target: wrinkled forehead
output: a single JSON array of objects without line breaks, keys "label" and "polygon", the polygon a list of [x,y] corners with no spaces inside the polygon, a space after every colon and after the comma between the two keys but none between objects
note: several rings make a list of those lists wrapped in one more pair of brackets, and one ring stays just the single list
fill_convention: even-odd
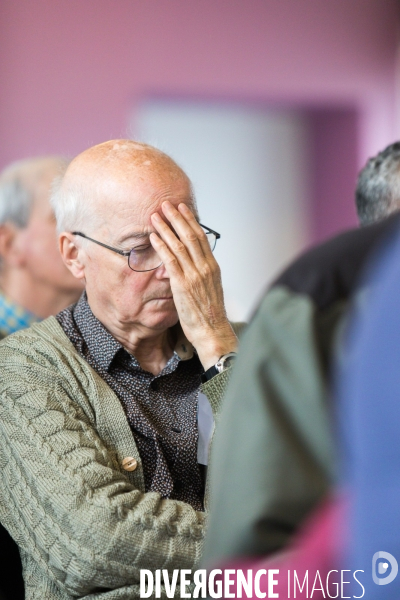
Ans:
[{"label": "wrinkled forehead", "polygon": [[160,212],[162,203],[167,200],[177,207],[180,202],[185,202],[188,206],[192,206],[192,200],[190,182],[185,178],[178,180],[172,181],[167,178],[144,179],[139,182],[125,182],[118,185],[110,184],[105,192],[104,188],[100,190],[98,206],[101,212],[111,218],[115,216],[122,218],[128,218],[128,214],[138,224],[143,225],[147,225],[151,222],[150,217],[156,211]]},{"label": "wrinkled forehead", "polygon": [[116,239],[125,238],[131,234],[149,233],[154,230],[151,221],[151,215],[155,212],[161,213],[161,204],[166,200],[177,206],[182,202],[193,208],[193,201],[190,181],[183,173],[178,177],[170,177],[168,172],[157,173],[132,171],[120,173],[119,176],[107,177],[103,176],[98,179],[94,188],[90,212],[93,216],[96,223],[96,230],[107,235],[108,239]]}]

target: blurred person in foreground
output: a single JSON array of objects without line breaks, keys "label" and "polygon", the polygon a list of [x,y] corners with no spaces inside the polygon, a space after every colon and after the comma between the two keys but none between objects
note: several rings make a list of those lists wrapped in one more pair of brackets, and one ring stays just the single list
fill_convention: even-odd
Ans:
[{"label": "blurred person in foreground", "polygon": [[358,216],[361,226],[368,225],[383,219],[392,213],[400,210],[400,142],[396,142],[388,146],[382,151],[375,156],[369,159],[364,167],[360,172],[358,177],[356,189],[356,205]]},{"label": "blurred person in foreground", "polygon": [[113,140],[88,149],[72,161],[52,198],[63,260],[77,280],[86,282],[86,290],[78,303],[20,333],[8,337],[0,346],[1,381],[0,458],[2,464],[0,492],[1,517],[20,548],[24,569],[27,599],[114,598],[138,598],[140,569],[193,569],[201,556],[205,524],[203,479],[199,456],[201,436],[208,440],[230,370],[229,363],[238,341],[225,312],[219,267],[212,252],[219,234],[199,224],[190,180],[172,159],[152,147],[127,140]]},{"label": "blurred person in foreground", "polygon": [[[35,322],[58,312],[76,300],[82,292],[82,284],[73,277],[62,261],[57,244],[54,214],[49,201],[52,181],[65,170],[67,163],[63,158],[49,156],[18,161],[8,166],[0,175],[0,339]],[[18,600],[24,598],[21,562],[17,547],[5,529],[0,524],[0,592],[6,600]]]},{"label": "blurred person in foreground", "polygon": [[[210,505],[211,512],[203,563],[208,567],[247,568],[260,569],[260,557],[266,568],[276,568],[277,562],[273,555],[284,549],[295,552],[279,562],[282,572],[301,564],[305,569],[319,565],[321,570],[335,569],[336,552],[343,541],[332,536],[341,529],[337,503],[333,501],[338,477],[337,444],[333,430],[332,373],[338,340],[348,317],[350,306],[365,293],[361,277],[370,258],[394,228],[399,225],[400,216],[394,215],[381,222],[367,227],[346,232],[311,250],[297,260],[279,277],[266,294],[242,338],[240,352],[231,377],[213,447],[210,487],[212,491]],[[320,506],[319,526],[310,530],[311,539],[302,532],[299,545],[298,532],[306,520]],[[285,594],[286,579],[273,591]],[[321,531],[331,532],[332,538],[320,535]]]},{"label": "blurred person in foreground", "polygon": [[400,515],[399,511],[400,477],[400,407],[399,399],[400,379],[399,361],[400,349],[400,226],[379,253],[370,270],[368,281],[370,289],[368,295],[357,308],[346,336],[346,341],[340,360],[338,392],[341,423],[341,440],[343,473],[342,479],[344,490],[349,500],[347,527],[351,534],[345,546],[345,556],[350,568],[365,569],[367,582],[365,597],[369,600],[397,600],[400,596],[400,578],[398,574],[400,559]]}]

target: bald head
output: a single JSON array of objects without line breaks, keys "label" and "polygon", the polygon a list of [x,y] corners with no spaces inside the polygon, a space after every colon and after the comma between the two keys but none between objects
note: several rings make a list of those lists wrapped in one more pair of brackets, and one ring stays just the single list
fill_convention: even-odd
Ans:
[{"label": "bald head", "polygon": [[10,223],[19,227],[26,227],[34,204],[38,202],[48,202],[52,181],[63,174],[68,163],[65,159],[60,157],[49,156],[27,159],[18,161],[6,167],[0,175],[0,225]]},{"label": "bald head", "polygon": [[97,177],[107,176],[128,177],[133,173],[137,174],[141,173],[145,176],[150,173],[159,175],[161,177],[167,176],[174,179],[186,176],[182,169],[166,154],[151,146],[130,140],[111,140],[92,147],[83,152],[72,161],[68,170],[66,180],[70,176],[78,177],[83,169],[87,175],[88,171]]},{"label": "bald head", "polygon": [[129,140],[111,140],[90,148],[79,155],[71,162],[58,188],[53,195],[52,202],[57,220],[58,231],[70,231],[77,229],[100,226],[104,205],[112,210],[112,205],[123,195],[132,197],[134,202],[135,192],[140,192],[144,197],[154,182],[167,185],[180,180],[190,188],[191,199],[194,206],[190,182],[186,174],[168,155],[149,145]]}]

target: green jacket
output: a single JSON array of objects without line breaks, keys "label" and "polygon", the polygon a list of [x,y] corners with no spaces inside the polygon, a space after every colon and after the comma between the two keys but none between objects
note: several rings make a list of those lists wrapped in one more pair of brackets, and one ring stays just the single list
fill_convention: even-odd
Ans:
[{"label": "green jacket", "polygon": [[[194,569],[201,557],[206,516],[183,502],[161,499],[158,493],[145,493],[143,473],[137,447],[120,401],[111,389],[77,352],[53,316],[42,322],[8,337],[0,345],[0,478],[0,520],[19,544],[23,566],[27,600],[63,600],[80,598],[108,600],[138,598],[140,569]],[[202,386],[217,417],[221,399],[229,374],[225,371]],[[132,472],[124,471],[121,464],[125,457],[135,457],[139,466]]]},{"label": "green jacket", "polygon": [[234,558],[266,555],[284,548],[303,521],[326,495],[333,492],[337,469],[337,462],[334,432],[334,408],[332,404],[332,376],[339,339],[344,328],[351,303],[365,293],[362,274],[373,253],[400,222],[400,216],[395,216],[375,225],[347,232],[306,253],[292,264],[269,289],[241,340],[240,352],[229,383],[213,446],[211,473],[211,513],[204,555],[205,565],[225,564]]}]

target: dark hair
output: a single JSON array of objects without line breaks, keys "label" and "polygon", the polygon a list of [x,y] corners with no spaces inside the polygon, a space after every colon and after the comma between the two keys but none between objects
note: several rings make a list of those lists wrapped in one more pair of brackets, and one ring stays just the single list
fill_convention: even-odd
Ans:
[{"label": "dark hair", "polygon": [[359,174],[356,190],[356,203],[359,220],[361,225],[367,225],[375,222],[381,220],[393,212],[400,209],[400,142],[396,142],[388,146],[376,156],[369,159],[366,165]]}]

